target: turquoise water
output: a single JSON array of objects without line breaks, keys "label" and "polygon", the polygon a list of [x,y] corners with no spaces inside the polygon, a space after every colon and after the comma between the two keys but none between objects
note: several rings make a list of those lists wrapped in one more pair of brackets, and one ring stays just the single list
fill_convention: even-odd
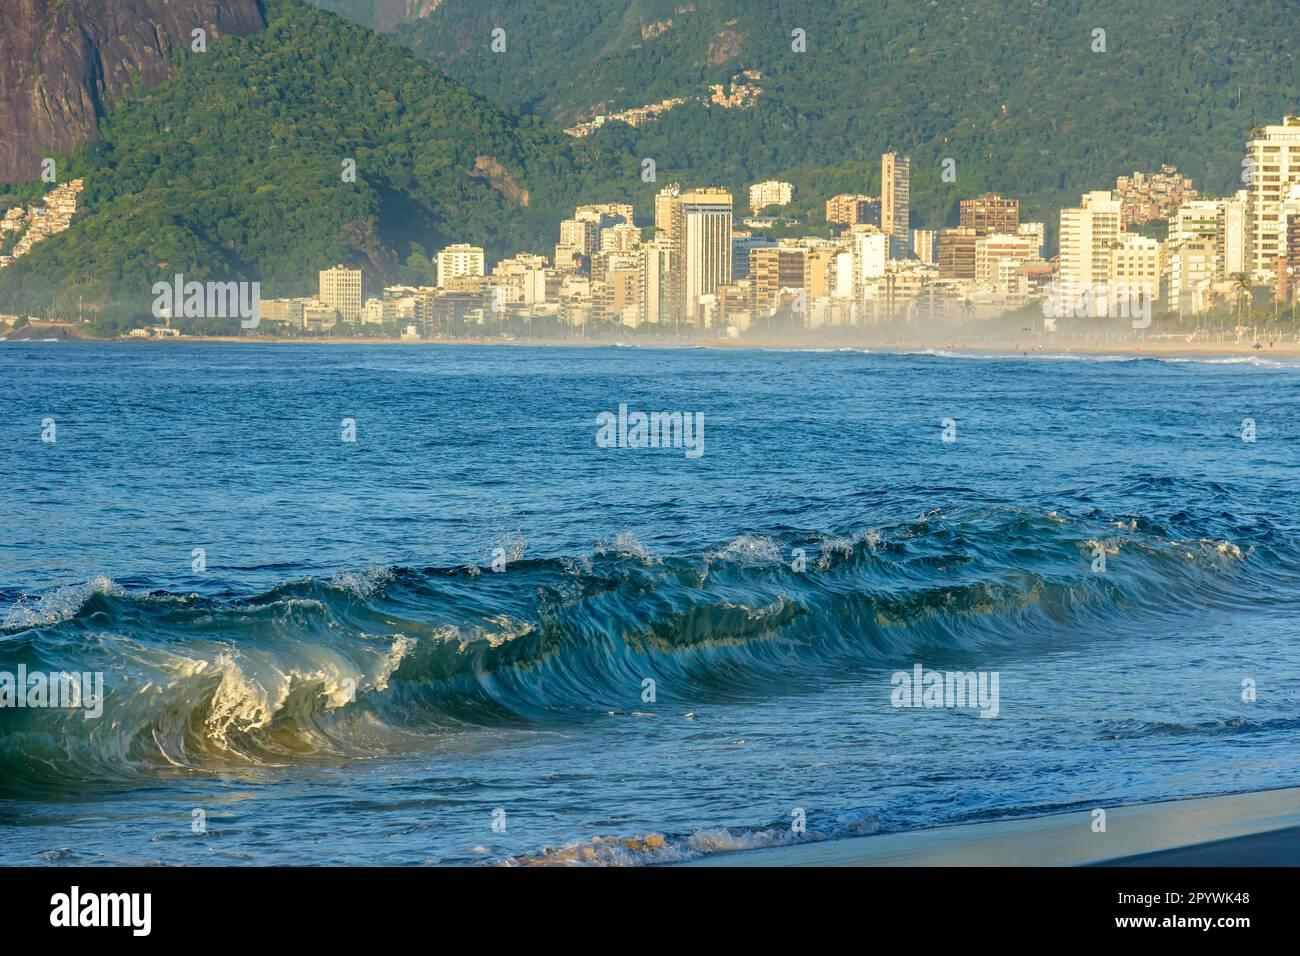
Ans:
[{"label": "turquoise water", "polygon": [[[0,707],[0,863],[313,863],[658,862],[729,849],[1160,798],[1300,785],[1294,735],[1300,723],[1300,518],[1300,363],[1257,357],[1234,360],[682,349],[6,343],[0,353],[0,671],[103,673],[103,710]],[[620,407],[703,416],[703,450],[599,446],[597,418]],[[999,675],[996,718],[971,707],[894,707],[894,674],[922,669]]]}]

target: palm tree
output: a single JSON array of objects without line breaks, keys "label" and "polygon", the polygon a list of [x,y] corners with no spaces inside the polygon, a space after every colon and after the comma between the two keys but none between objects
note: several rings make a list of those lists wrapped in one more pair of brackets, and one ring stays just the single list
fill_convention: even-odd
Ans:
[{"label": "palm tree", "polygon": [[1237,303],[1237,310],[1238,326],[1241,322],[1241,318],[1242,306],[1244,298],[1250,294],[1251,286],[1249,275],[1244,272],[1238,272],[1231,276],[1236,293]]}]

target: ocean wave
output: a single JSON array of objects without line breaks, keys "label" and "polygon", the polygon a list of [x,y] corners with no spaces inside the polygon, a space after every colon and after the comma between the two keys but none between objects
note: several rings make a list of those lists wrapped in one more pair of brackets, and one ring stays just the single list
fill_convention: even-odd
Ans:
[{"label": "ocean wave", "polygon": [[122,595],[122,590],[112,580],[104,576],[97,576],[87,581],[58,587],[36,597],[22,595],[7,612],[0,624],[0,632],[11,632],[56,624],[73,616],[83,608],[90,597],[95,594]]},{"label": "ocean wave", "polygon": [[880,832],[881,824],[879,816],[868,816],[838,819],[826,832],[796,833],[790,825],[749,828],[715,827],[698,829],[683,837],[669,837],[656,832],[628,837],[600,836],[559,845],[544,846],[538,853],[508,857],[501,865],[511,867],[561,867],[644,866],[682,863],[720,853],[728,853],[870,835]]},{"label": "ocean wave", "polygon": [[[462,567],[382,567],[286,582],[261,595],[221,598],[125,589],[102,577],[35,596],[19,595],[6,615],[0,669],[105,673],[104,717],[57,709],[0,709],[0,787],[112,783],[164,772],[207,773],[415,751],[471,727],[548,724],[639,710],[643,680],[654,678],[661,707],[764,693],[789,693],[834,673],[894,666],[923,656],[936,664],[980,651],[1031,653],[1065,636],[1109,640],[1144,615],[1156,619],[1206,605],[1253,607],[1267,588],[1275,602],[1294,601],[1300,570],[1294,539],[1252,526],[1250,540],[1177,534],[1192,521],[1187,515],[1158,520],[1126,515],[1039,513],[1018,509],[934,509],[906,522],[814,535],[748,533],[688,555],[654,554],[629,535],[613,535],[584,556],[513,560],[503,574]],[[1089,568],[1097,547],[1109,557],[1105,574]]]}]

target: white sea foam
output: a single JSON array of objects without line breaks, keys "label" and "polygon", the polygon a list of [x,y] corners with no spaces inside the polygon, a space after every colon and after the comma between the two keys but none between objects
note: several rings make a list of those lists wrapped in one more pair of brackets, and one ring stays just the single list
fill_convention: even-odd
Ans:
[{"label": "white sea foam", "polygon": [[783,555],[780,547],[774,539],[766,535],[746,535],[736,537],[723,547],[712,550],[705,555],[707,561],[726,561],[744,564],[757,564],[783,561]]},{"label": "white sea foam", "polygon": [[100,575],[85,582],[55,588],[35,598],[24,595],[10,609],[0,626],[0,630],[11,631],[54,625],[75,615],[93,594],[105,594],[119,596],[125,592],[108,577]]},{"label": "white sea foam", "polygon": [[659,564],[659,559],[631,533],[623,532],[616,534],[610,541],[602,540],[595,545],[595,553],[637,558],[646,564]]}]

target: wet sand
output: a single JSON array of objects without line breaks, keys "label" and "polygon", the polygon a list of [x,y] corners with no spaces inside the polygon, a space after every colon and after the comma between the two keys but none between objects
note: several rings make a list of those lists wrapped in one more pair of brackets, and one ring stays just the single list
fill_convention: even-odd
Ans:
[{"label": "wet sand", "polygon": [[1106,808],[1106,832],[1094,832],[1092,810],[980,823],[712,855],[683,865],[696,866],[1159,866],[1300,866],[1300,788],[1287,789]]}]

